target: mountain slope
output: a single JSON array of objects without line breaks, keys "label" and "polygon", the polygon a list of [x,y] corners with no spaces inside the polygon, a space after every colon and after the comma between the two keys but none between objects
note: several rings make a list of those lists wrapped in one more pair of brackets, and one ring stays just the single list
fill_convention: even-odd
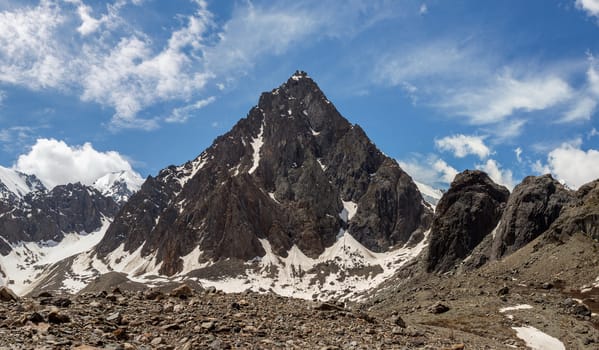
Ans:
[{"label": "mountain slope", "polygon": [[[193,161],[164,169],[155,177],[149,177],[123,207],[94,251],[78,257],[72,267],[88,278],[112,269],[129,273],[129,277],[141,279],[151,273],[177,278],[186,276],[217,283],[233,279],[238,282],[227,283],[229,290],[246,283],[244,288],[259,287],[251,282],[252,278],[271,281],[274,289],[289,290],[292,283],[305,283],[304,295],[329,288],[366,288],[420,252],[432,214],[411,178],[391,159],[382,154],[359,126],[351,124],[343,118],[310,77],[305,72],[297,72],[278,88],[262,94],[258,104],[227,133],[217,138],[212,145]],[[362,285],[350,282],[350,276],[371,281]],[[335,280],[342,275],[349,277],[343,282]],[[331,251],[339,252],[340,256],[330,255]]]}]

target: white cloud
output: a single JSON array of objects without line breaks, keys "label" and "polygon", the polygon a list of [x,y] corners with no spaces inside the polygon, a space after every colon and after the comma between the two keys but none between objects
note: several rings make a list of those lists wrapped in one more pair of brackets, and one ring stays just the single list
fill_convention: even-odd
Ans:
[{"label": "white cloud", "polygon": [[539,173],[551,173],[560,181],[575,189],[589,182],[599,178],[599,151],[594,149],[585,150],[581,149],[581,139],[574,142],[565,143],[549,152],[546,165],[538,161],[533,165],[533,169]]},{"label": "white cloud", "polygon": [[410,86],[411,90],[406,92],[412,99],[442,110],[444,113],[466,117],[466,122],[477,125],[502,123],[515,113],[538,111],[560,106],[571,101],[576,94],[574,90],[562,76],[564,72],[557,68],[549,67],[544,70],[534,71],[528,65],[516,63],[507,67],[494,56],[488,55],[492,50],[486,50],[480,45],[475,45],[471,37],[464,40],[444,39],[402,47],[391,53],[380,57],[376,62],[373,74],[375,82],[401,87]]},{"label": "white cloud", "polygon": [[512,119],[492,125],[492,127],[486,127],[482,130],[492,136],[491,142],[496,143],[500,143],[512,140],[521,135],[527,122],[525,119]]},{"label": "white cloud", "polygon": [[595,16],[595,17],[599,16],[599,0],[576,0],[576,7],[582,10],[586,11],[589,16]]},{"label": "white cloud", "polygon": [[458,172],[457,170],[448,164],[443,160],[442,159],[438,159],[433,163],[433,167],[437,172],[441,174],[441,178],[440,176],[441,181],[447,183],[451,183],[454,179]]},{"label": "white cloud", "polygon": [[428,13],[428,8],[426,4],[424,3],[420,6],[419,10],[419,14],[422,15],[424,15]]},{"label": "white cloud", "polygon": [[56,4],[48,0],[42,0],[37,7],[25,7],[11,11],[0,12],[0,82],[21,85],[33,89],[62,87],[69,78],[64,74],[68,69],[68,61],[64,57],[66,51],[58,42],[55,37],[56,30],[65,22],[65,18]]},{"label": "white cloud", "polygon": [[569,100],[573,94],[572,89],[567,82],[556,76],[536,76],[517,79],[508,73],[499,76],[483,88],[469,90],[452,95],[444,104],[458,114],[465,115],[475,124],[483,124],[496,123],[502,121],[517,111],[528,112],[542,110],[556,106]]},{"label": "white cloud", "polygon": [[170,116],[165,119],[166,122],[173,123],[182,123],[187,121],[191,117],[191,113],[198,110],[203,108],[208,105],[214,102],[217,99],[213,96],[198,101],[193,104],[178,108],[175,108]]},{"label": "white cloud", "polygon": [[25,173],[35,174],[47,187],[51,188],[57,185],[76,182],[80,182],[90,186],[95,180],[109,172],[124,170],[133,171],[130,163],[120,153],[113,151],[101,152],[94,149],[91,143],[86,143],[81,146],[69,146],[65,142],[52,139],[38,139],[27,154],[19,156],[14,168]]},{"label": "white cloud", "polygon": [[500,164],[495,160],[493,159],[489,159],[483,164],[479,164],[475,167],[480,170],[486,172],[493,181],[508,188],[510,191],[514,188],[515,184],[512,171],[508,169],[502,169]]},{"label": "white cloud", "polygon": [[491,153],[490,149],[485,145],[484,140],[485,137],[479,136],[471,136],[460,134],[449,136],[434,141],[436,146],[442,151],[448,151],[453,153],[455,157],[462,158],[468,155],[476,155],[481,159],[488,157]]},{"label": "white cloud", "polygon": [[595,128],[593,127],[591,131],[588,132],[587,137],[589,139],[594,137],[598,135],[599,135],[599,131]]},{"label": "white cloud", "polygon": [[203,88],[212,74],[203,71],[195,61],[194,53],[202,48],[203,35],[212,23],[211,15],[203,6],[193,15],[188,17],[186,26],[172,33],[167,45],[157,55],[152,51],[151,39],[134,36],[123,39],[109,54],[104,56],[92,49],[88,57],[100,57],[91,67],[83,82],[84,91],[82,99],[112,106],[117,110],[111,125],[118,127],[132,127],[150,129],[157,127],[156,120],[140,120],[137,116],[140,111],[156,102],[189,98]]},{"label": "white cloud", "polygon": [[399,160],[398,163],[402,169],[419,182],[436,187],[445,187],[452,182],[458,171],[443,160],[433,155],[426,157],[418,156],[418,155],[406,160]]},{"label": "white cloud", "polygon": [[514,149],[514,152],[516,156],[517,161],[520,163],[522,162],[522,160],[521,156],[523,151],[521,147],[516,147],[518,148]]},{"label": "white cloud", "polygon": [[566,112],[559,122],[570,123],[568,122],[590,121],[597,108],[599,97],[599,74],[595,67],[595,57],[589,56],[590,66],[587,71],[587,85],[578,93],[571,106]]}]

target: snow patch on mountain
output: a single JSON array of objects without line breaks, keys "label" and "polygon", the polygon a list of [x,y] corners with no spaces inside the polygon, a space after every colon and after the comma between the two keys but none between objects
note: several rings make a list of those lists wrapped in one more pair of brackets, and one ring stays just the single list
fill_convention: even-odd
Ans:
[{"label": "snow patch on mountain", "polygon": [[[265,292],[266,288],[280,295],[308,299],[317,298],[325,300],[334,298],[349,299],[353,298],[359,293],[374,288],[397,272],[400,268],[419,254],[426,245],[426,237],[417,245],[413,247],[403,247],[384,253],[376,253],[369,250],[357,241],[351,234],[344,232],[338,241],[316,259],[308,257],[295,245],[288,252],[287,257],[282,257],[274,253],[268,240],[262,238],[260,241],[266,253],[264,257],[257,257],[245,264],[246,270],[239,275],[217,279],[210,279],[191,277],[205,286],[213,286],[226,292],[242,292],[249,289],[258,292]],[[178,275],[181,280],[188,278],[188,271],[192,272],[188,266]],[[191,252],[193,258],[200,256],[201,252]],[[201,267],[209,266],[205,264]]]},{"label": "snow patch on mountain", "polygon": [[249,174],[251,174],[256,170],[259,165],[260,159],[260,152],[264,142],[263,138],[264,130],[264,124],[262,124],[258,135],[257,138],[253,139],[251,143],[253,150],[253,164],[249,171]]},{"label": "snow patch on mountain", "polygon": [[111,222],[107,217],[102,218],[102,226],[97,230],[89,233],[81,232],[66,233],[60,242],[51,241],[39,242],[21,242],[11,245],[12,249],[8,255],[4,256],[0,254],[0,268],[5,272],[6,276],[2,283],[7,285],[16,293],[20,295],[28,293],[43,276],[46,268],[55,263],[67,258],[89,250],[99,242],[103,237]]},{"label": "snow patch on mountain", "polygon": [[34,191],[42,191],[46,189],[39,179],[33,175],[28,175],[13,169],[0,166],[0,198],[3,199],[17,198],[18,199],[22,198],[27,194]]},{"label": "snow patch on mountain", "polygon": [[414,181],[422,195],[424,200],[431,205],[434,209],[444,193],[439,189],[433,188],[432,186],[416,181]]},{"label": "snow patch on mountain", "polygon": [[111,197],[118,203],[123,203],[127,201],[133,193],[137,192],[141,187],[144,181],[144,180],[137,172],[126,170],[113,172],[107,174],[97,179],[92,186],[102,193],[104,196]]},{"label": "snow patch on mountain", "polygon": [[549,335],[531,326],[526,326],[522,327],[512,327],[516,332],[517,337],[521,339],[526,343],[527,347],[533,350],[564,350],[566,349],[564,345],[560,340]]},{"label": "snow patch on mountain", "polygon": [[339,216],[345,223],[349,222],[356,213],[357,211],[358,204],[351,201],[343,201],[342,199],[343,209],[339,214]]}]

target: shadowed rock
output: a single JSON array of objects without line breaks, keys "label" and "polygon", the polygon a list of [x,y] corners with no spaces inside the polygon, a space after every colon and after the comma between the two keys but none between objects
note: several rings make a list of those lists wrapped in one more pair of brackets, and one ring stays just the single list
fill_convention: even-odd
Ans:
[{"label": "shadowed rock", "polygon": [[449,189],[443,196],[437,205],[434,219],[432,224],[426,266],[428,272],[446,272],[453,268],[455,264],[468,256],[472,251],[497,225],[509,196],[509,192],[506,188],[495,183],[483,172],[466,170],[456,176]]},{"label": "shadowed rock", "polygon": [[511,194],[494,238],[491,254],[491,259],[497,259],[512,253],[530,242],[547,230],[552,223],[558,218],[563,207],[574,199],[574,193],[563,186],[549,175],[544,175],[536,177],[532,176],[527,177],[515,188]]}]

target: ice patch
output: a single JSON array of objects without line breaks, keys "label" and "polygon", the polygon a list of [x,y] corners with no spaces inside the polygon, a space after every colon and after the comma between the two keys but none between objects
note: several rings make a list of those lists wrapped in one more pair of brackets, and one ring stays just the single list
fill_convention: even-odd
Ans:
[{"label": "ice patch", "polygon": [[339,214],[339,217],[346,223],[350,221],[355,214],[356,214],[358,205],[355,203],[351,201],[343,201],[342,199],[343,209]]},{"label": "ice patch", "polygon": [[264,142],[263,138],[264,124],[262,124],[258,135],[257,138],[253,139],[251,143],[253,150],[253,164],[249,171],[249,174],[251,174],[256,170],[259,165],[260,159],[260,152]]},{"label": "ice patch", "polygon": [[528,309],[532,309],[534,308],[530,305],[526,304],[523,304],[519,305],[508,307],[501,308],[499,311],[500,313],[504,313],[509,311],[522,310]]},{"label": "ice patch", "polygon": [[317,162],[318,162],[320,166],[323,171],[326,171],[327,168],[326,165],[323,164],[322,159],[323,158],[317,158]]},{"label": "ice patch", "polygon": [[535,350],[564,350],[566,349],[564,345],[560,340],[549,335],[531,326],[526,326],[524,327],[512,327],[516,332],[517,337],[523,340],[530,349]]},{"label": "ice patch", "polygon": [[273,192],[268,192],[269,197],[274,201],[277,203],[281,203],[276,199],[275,194],[274,192]]},{"label": "ice patch", "polygon": [[321,133],[320,132],[316,132],[314,129],[310,128],[310,130],[313,136],[317,136]]}]

